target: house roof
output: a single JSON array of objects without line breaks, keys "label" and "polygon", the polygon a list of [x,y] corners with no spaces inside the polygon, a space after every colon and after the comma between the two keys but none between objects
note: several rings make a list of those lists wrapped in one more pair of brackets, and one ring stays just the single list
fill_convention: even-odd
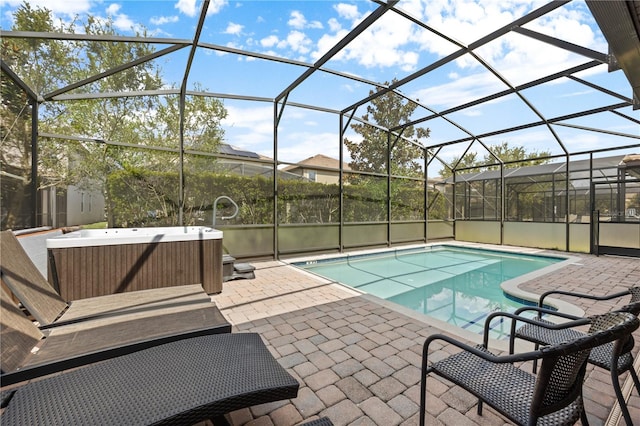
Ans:
[{"label": "house roof", "polygon": [[[317,154],[313,156],[303,160],[294,165],[289,165],[282,170],[288,171],[300,168],[304,168],[304,166],[314,167],[329,168],[333,168],[338,169],[340,165],[339,160],[333,158],[322,154]],[[343,162],[343,170],[351,170],[348,164]]]},{"label": "house roof", "polygon": [[[582,160],[574,160],[569,162],[568,166],[573,187],[588,185],[590,173],[593,173],[593,180],[610,178],[616,180],[619,167],[637,167],[633,161],[638,155],[614,156]],[[504,178],[525,177],[531,177],[532,182],[537,180],[536,176],[551,175],[557,173],[566,173],[567,167],[566,161],[551,163],[507,169],[504,170]],[[456,176],[455,182],[468,182],[501,178],[500,170],[485,170],[480,172],[468,173],[461,173]],[[453,175],[443,181],[450,184],[454,182]],[[578,179],[585,180],[579,183]],[[546,178],[540,178],[542,182]]]},{"label": "house roof", "polygon": [[254,152],[243,150],[228,144],[220,144],[219,148],[219,152],[223,154],[232,155],[243,157],[254,158],[260,158],[260,155]]}]

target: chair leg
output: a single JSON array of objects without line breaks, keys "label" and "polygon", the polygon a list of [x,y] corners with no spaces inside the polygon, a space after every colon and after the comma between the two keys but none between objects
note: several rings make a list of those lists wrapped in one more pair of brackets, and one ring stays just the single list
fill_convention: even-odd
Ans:
[{"label": "chair leg", "polygon": [[589,426],[589,423],[585,407],[583,389],[581,389],[580,392],[580,398],[582,405],[580,416],[581,425],[584,426]]},{"label": "chair leg", "polygon": [[632,420],[621,389],[617,370],[614,367],[611,371],[612,382],[620,407],[623,416],[627,425],[628,426],[633,426],[633,422]]},{"label": "chair leg", "polygon": [[426,396],[426,382],[427,376],[429,372],[427,367],[428,363],[427,361],[428,355],[428,346],[426,343],[423,347],[423,351],[421,371],[421,376],[420,399],[420,407],[419,426],[425,426]]},{"label": "chair leg", "polygon": [[629,371],[632,378],[634,382],[636,388],[636,392],[640,395],[640,381],[638,376],[633,367],[634,366],[632,366]]},{"label": "chair leg", "polygon": [[421,383],[420,409],[419,424],[421,426],[425,426],[425,422],[426,400],[426,376],[423,372]]}]

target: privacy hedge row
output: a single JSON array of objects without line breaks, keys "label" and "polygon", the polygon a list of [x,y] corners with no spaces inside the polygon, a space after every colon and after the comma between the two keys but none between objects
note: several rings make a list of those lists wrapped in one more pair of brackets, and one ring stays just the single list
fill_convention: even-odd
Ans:
[{"label": "privacy hedge row", "polygon": [[[177,173],[140,170],[122,170],[109,175],[107,182],[107,208],[110,227],[165,226],[178,225],[179,203],[178,199],[179,177]],[[184,223],[188,225],[211,225],[213,220],[213,201],[219,196],[225,195],[233,199],[239,206],[239,214],[234,220],[225,220],[224,224],[274,224],[273,205],[273,179],[259,176],[252,177],[205,172],[194,174],[185,174],[185,198]],[[278,179],[278,223],[336,223],[340,221],[339,202],[339,185],[293,180]],[[387,220],[386,181],[373,182],[344,185],[344,198],[343,213],[345,222],[371,222]],[[392,220],[424,220],[424,193],[419,182],[405,181],[398,182],[392,181],[391,200]],[[216,217],[229,216],[234,209],[227,203],[220,200]]]}]

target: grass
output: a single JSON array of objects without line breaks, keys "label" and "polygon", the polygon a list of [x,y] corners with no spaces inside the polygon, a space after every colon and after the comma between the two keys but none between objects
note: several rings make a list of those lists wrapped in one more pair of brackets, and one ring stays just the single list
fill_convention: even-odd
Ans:
[{"label": "grass", "polygon": [[105,221],[103,222],[98,222],[90,224],[82,225],[81,227],[84,229],[102,229],[107,228],[107,222]]}]

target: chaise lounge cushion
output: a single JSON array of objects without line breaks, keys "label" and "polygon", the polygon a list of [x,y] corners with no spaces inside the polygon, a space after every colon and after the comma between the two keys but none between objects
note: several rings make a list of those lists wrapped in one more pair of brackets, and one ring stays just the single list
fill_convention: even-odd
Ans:
[{"label": "chaise lounge cushion", "polygon": [[57,425],[62,424],[140,425],[158,424],[189,425],[245,407],[296,397],[299,384],[273,357],[257,333],[238,333],[203,336],[165,344],[125,355],[36,381],[17,388],[0,420],[3,426],[31,424]]},{"label": "chaise lounge cushion", "polygon": [[202,335],[231,332],[231,326],[214,304],[196,305],[192,309],[123,320],[123,316],[111,321],[101,321],[99,326],[89,328],[79,325],[72,325],[46,330],[47,335],[25,316],[1,287],[0,289],[1,354],[2,380],[3,386],[45,375],[169,342]]}]

